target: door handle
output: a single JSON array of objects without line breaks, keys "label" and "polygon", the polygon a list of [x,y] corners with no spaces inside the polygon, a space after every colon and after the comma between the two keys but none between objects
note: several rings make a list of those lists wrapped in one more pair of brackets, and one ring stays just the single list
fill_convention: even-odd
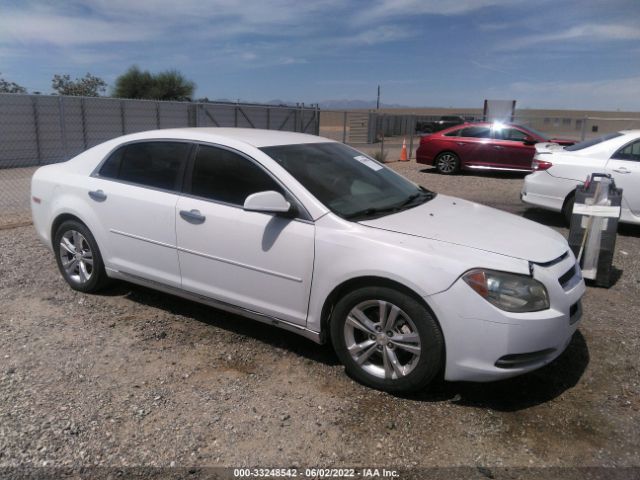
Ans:
[{"label": "door handle", "polygon": [[468,142],[455,142],[460,146],[465,146],[467,143]]},{"label": "door handle", "polygon": [[494,145],[494,149],[500,150],[504,149],[504,147],[496,145]]},{"label": "door handle", "polygon": [[90,198],[96,201],[101,202],[105,201],[107,199],[107,195],[100,189],[93,191],[89,191],[88,194]]},{"label": "door handle", "polygon": [[632,173],[631,170],[629,170],[623,167],[622,167],[615,169],[614,167],[613,171],[615,172],[623,174],[628,174]]},{"label": "door handle", "polygon": [[206,218],[205,216],[201,214],[199,210],[193,209],[189,211],[183,210],[180,211],[180,216],[186,221],[193,224],[201,224],[205,222]]}]

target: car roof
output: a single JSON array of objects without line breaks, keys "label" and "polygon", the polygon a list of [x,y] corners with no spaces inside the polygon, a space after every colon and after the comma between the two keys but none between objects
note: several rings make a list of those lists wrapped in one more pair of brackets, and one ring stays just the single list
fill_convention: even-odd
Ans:
[{"label": "car roof", "polygon": [[313,135],[284,131],[247,128],[207,127],[194,127],[190,128],[163,129],[140,132],[127,136],[127,140],[132,139],[140,140],[149,139],[167,138],[209,142],[219,142],[223,140],[231,140],[247,144],[257,148],[280,145],[334,142],[333,140]]}]

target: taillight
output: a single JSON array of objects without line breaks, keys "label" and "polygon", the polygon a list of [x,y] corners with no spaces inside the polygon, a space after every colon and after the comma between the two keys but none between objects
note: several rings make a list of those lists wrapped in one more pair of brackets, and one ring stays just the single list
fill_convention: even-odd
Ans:
[{"label": "taillight", "polygon": [[535,171],[541,171],[546,170],[552,167],[554,165],[550,162],[537,159],[534,158],[532,162],[532,170]]}]

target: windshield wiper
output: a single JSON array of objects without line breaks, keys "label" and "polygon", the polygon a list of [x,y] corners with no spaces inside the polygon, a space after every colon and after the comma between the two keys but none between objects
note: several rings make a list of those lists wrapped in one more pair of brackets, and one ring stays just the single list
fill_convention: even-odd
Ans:
[{"label": "windshield wiper", "polygon": [[[411,207],[417,206],[434,198],[435,193],[427,190],[422,190],[422,191],[409,195],[409,197],[400,203],[386,207],[380,208],[371,207],[344,215],[345,219],[365,218],[387,213],[398,212]],[[418,202],[414,202],[419,199],[423,201]]]},{"label": "windshield wiper", "polygon": [[411,195],[404,201],[396,206],[399,208],[405,207],[413,203],[416,199],[425,200],[411,206],[416,206],[430,200],[434,198],[435,193],[427,190],[422,190],[422,191]]}]

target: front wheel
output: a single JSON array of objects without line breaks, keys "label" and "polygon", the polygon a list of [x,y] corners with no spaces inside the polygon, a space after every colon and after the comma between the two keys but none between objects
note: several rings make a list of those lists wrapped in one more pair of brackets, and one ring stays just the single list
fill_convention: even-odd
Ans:
[{"label": "front wheel", "polygon": [[434,164],[439,173],[446,174],[453,174],[458,172],[460,168],[460,160],[458,156],[454,153],[450,152],[445,152],[438,155],[435,160]]},{"label": "front wheel", "polygon": [[427,386],[442,367],[444,343],[439,326],[427,308],[409,295],[387,287],[367,287],[349,293],[338,302],[331,319],[331,333],[333,345],[348,374],[361,383],[388,392],[405,393],[420,390]]},{"label": "front wheel", "polygon": [[104,286],[108,281],[100,252],[93,236],[85,225],[75,220],[69,220],[62,223],[55,232],[53,245],[59,270],[66,281],[73,289],[84,292],[95,292]]},{"label": "front wheel", "polygon": [[566,199],[562,208],[562,214],[567,225],[570,226],[573,209],[575,201],[575,193],[571,192]]}]

